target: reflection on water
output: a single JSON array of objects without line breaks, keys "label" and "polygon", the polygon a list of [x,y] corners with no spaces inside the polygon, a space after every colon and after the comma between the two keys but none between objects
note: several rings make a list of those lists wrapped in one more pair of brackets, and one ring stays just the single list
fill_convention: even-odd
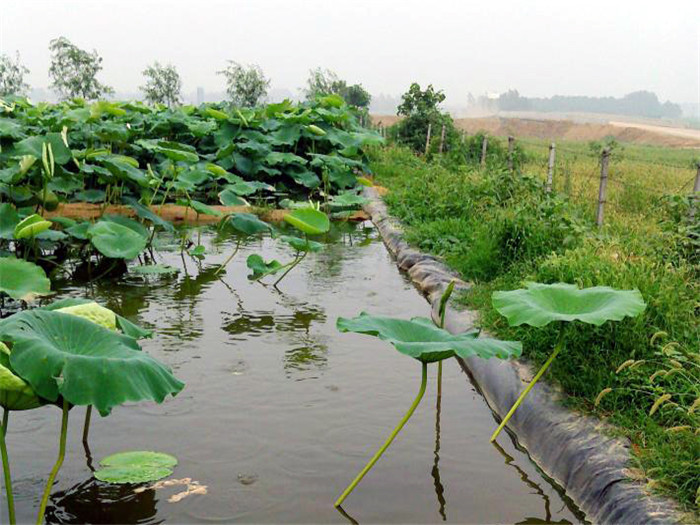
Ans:
[{"label": "reflection on water", "polygon": [[165,521],[156,517],[158,501],[155,490],[147,490],[135,494],[134,485],[119,485],[104,483],[92,478],[64,490],[53,493],[46,512],[46,523],[76,524],[93,523],[115,524],[122,523],[145,524],[155,525]]},{"label": "reflection on water", "polygon": [[[180,273],[163,275],[125,275],[96,283],[58,282],[59,296],[91,297],[133,321],[155,330],[154,337],[143,341],[144,350],[167,363],[187,385],[185,391],[161,405],[147,403],[117,408],[107,421],[93,416],[88,449],[80,441],[82,417],[72,418],[66,463],[58,478],[47,515],[48,523],[273,522],[368,522],[391,523],[452,521],[458,523],[514,522],[531,523],[565,523],[582,521],[582,515],[556,486],[550,484],[517,448],[494,449],[487,443],[494,420],[479,395],[472,395],[459,367],[446,363],[439,384],[435,410],[418,411],[379,465],[336,513],[332,503],[357,465],[373,448],[380,432],[403,411],[405,398],[414,397],[415,362],[391,350],[391,346],[374,338],[336,332],[336,318],[353,316],[364,310],[381,315],[408,317],[429,314],[429,306],[400,273],[372,227],[348,223],[337,225],[322,240],[326,249],[309,257],[280,284],[280,290],[249,281],[245,260],[252,253],[286,261],[290,255],[288,246],[268,238],[245,238],[236,257],[217,275],[218,266],[227,258],[239,238],[229,232],[203,231],[201,242],[208,251],[204,261],[179,252],[179,234],[159,236],[153,262],[178,267]],[[161,490],[134,493],[134,486],[107,485],[91,479],[92,459],[128,450],[156,449],[176,455],[180,462],[176,474],[206,480],[209,491],[172,504]],[[32,519],[45,476],[55,458],[55,412],[41,410],[18,415],[8,434],[21,523]],[[441,396],[442,381],[450,395]]]}]

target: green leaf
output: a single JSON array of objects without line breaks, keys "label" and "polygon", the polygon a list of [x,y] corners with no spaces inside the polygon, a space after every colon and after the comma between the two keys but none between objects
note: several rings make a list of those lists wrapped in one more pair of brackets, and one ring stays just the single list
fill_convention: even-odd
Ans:
[{"label": "green leaf", "polygon": [[55,311],[77,316],[90,321],[105,328],[116,331],[117,329],[116,318],[116,314],[112,311],[104,307],[93,301],[85,303],[62,307],[54,310]]},{"label": "green leaf", "polygon": [[73,405],[92,405],[104,416],[108,415],[114,407],[124,403],[151,400],[161,403],[167,395],[176,395],[184,386],[166,367],[141,350],[135,339],[109,330],[83,318],[55,311],[36,309],[18,313],[0,321],[0,338],[13,343],[10,361],[13,370],[27,382],[39,396],[55,403],[60,396]]},{"label": "green leaf", "polygon": [[218,194],[220,202],[225,206],[247,206],[248,202],[237,194],[233,189],[227,188]]},{"label": "green leaf", "polygon": [[138,217],[150,221],[153,225],[162,227],[165,231],[174,231],[174,227],[172,223],[164,219],[142,204],[132,197],[127,197],[123,199],[125,203],[135,211]]},{"label": "green leaf", "polygon": [[283,266],[278,260],[272,260],[266,263],[260,255],[256,254],[252,254],[247,258],[246,263],[247,267],[252,270],[252,274],[248,276],[248,279],[253,280],[257,280],[268,275],[276,274]]},{"label": "green leaf", "polygon": [[173,456],[162,453],[147,451],[132,451],[114,454],[103,459],[100,464],[103,468],[97,470],[94,475],[98,480],[113,483],[141,483],[155,481],[171,475],[173,467],[177,466],[177,459]]},{"label": "green leaf", "polygon": [[159,275],[179,273],[179,269],[168,265],[160,264],[151,264],[153,265],[134,266],[129,268],[129,273],[140,275]]},{"label": "green leaf", "polygon": [[280,240],[287,243],[291,246],[298,251],[303,252],[317,252],[323,250],[323,244],[313,241],[300,238],[293,236],[281,236]]},{"label": "green leaf", "polygon": [[91,203],[99,203],[104,201],[106,197],[105,191],[98,189],[87,189],[79,192],[75,194],[75,200],[79,201]]},{"label": "green leaf", "polygon": [[363,312],[356,318],[338,318],[337,329],[341,332],[353,332],[375,336],[390,343],[400,352],[423,362],[433,362],[456,356],[464,358],[475,356],[483,358],[497,357],[503,359],[520,356],[522,349],[521,343],[487,338],[478,338],[476,332],[466,332],[454,335],[435,326],[430,319],[420,317],[407,320],[385,317],[375,317]]},{"label": "green leaf", "polygon": [[0,238],[10,240],[14,238],[14,232],[16,227],[19,222],[19,217],[14,207],[8,203],[0,203]]},{"label": "green leaf", "polygon": [[228,218],[228,224],[238,231],[247,235],[252,235],[264,232],[271,231],[271,226],[267,223],[259,219],[256,215],[248,213],[236,213]]},{"label": "green leaf", "polygon": [[508,320],[509,325],[514,326],[525,324],[541,328],[553,321],[578,321],[599,326],[610,320],[618,321],[626,317],[635,317],[645,310],[646,304],[638,290],[623,291],[601,286],[581,289],[572,284],[560,283],[551,284],[527,283],[527,288],[518,290],[494,292],[492,296],[492,302],[495,309]]},{"label": "green leaf", "polygon": [[40,159],[42,158],[43,143],[50,144],[53,152],[55,164],[64,165],[72,159],[72,154],[69,148],[66,146],[60,133],[48,133],[44,136],[33,136],[16,143],[14,147],[17,156],[24,155],[30,155]]},{"label": "green leaf", "polygon": [[101,220],[87,229],[87,236],[98,251],[107,257],[121,259],[132,259],[138,256],[145,248],[147,244],[147,238],[128,227],[110,220]]},{"label": "green leaf", "polygon": [[184,200],[179,200],[178,204],[187,206],[193,209],[196,213],[205,215],[220,216],[222,215],[222,212],[203,203],[199,201],[193,199],[188,201]]},{"label": "green leaf", "polygon": [[0,342],[0,406],[8,410],[27,410],[36,408],[42,404],[36,394],[28,384],[18,376],[13,373],[9,366],[9,360],[10,350],[4,343]]},{"label": "green leaf", "polygon": [[290,224],[304,233],[311,235],[324,233],[330,230],[330,222],[328,216],[321,211],[310,208],[296,209],[284,216],[284,221]]},{"label": "green leaf", "polygon": [[33,237],[44,231],[48,230],[51,226],[51,222],[36,214],[32,214],[18,223],[14,230],[13,234],[15,239],[21,239]]}]

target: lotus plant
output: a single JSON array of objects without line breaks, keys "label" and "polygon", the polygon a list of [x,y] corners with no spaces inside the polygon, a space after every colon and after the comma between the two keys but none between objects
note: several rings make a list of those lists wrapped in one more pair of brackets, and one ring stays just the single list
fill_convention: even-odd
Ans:
[{"label": "lotus plant", "polygon": [[[160,403],[169,395],[176,395],[184,386],[165,366],[142,351],[133,335],[144,333],[134,325],[95,303],[77,303],[74,299],[51,304],[52,309],[36,309],[20,312],[0,321],[0,340],[5,344],[0,361],[0,395],[5,411],[1,444],[4,475],[9,480],[9,464],[4,441],[7,429],[7,411],[12,409],[33,408],[41,404],[54,404],[63,408],[58,457],[50,474],[39,507],[37,523],[42,523],[53,483],[65,457],[65,452],[69,410],[76,405],[94,406],[102,416],[108,415],[114,407],[127,402],[150,400]],[[10,481],[6,483],[9,505],[12,501]],[[14,523],[14,509],[10,507],[10,523]],[[117,326],[125,333],[118,333]]]},{"label": "lotus plant", "polygon": [[578,322],[599,326],[608,321],[619,321],[626,317],[635,317],[644,311],[646,304],[638,290],[618,290],[608,287],[600,286],[581,289],[574,285],[564,283],[544,284],[531,282],[523,289],[494,292],[492,299],[493,306],[501,315],[505,316],[510,326],[526,325],[541,328],[555,321],[559,326],[559,333],[557,342],[551,354],[513,405],[489,440],[494,441],[526,397],[565,346],[566,329],[569,323]]},{"label": "lotus plant", "polygon": [[[391,344],[399,352],[415,359],[421,363],[422,375],[420,387],[417,395],[407,412],[385,442],[335,502],[335,507],[339,507],[392,443],[396,436],[411,417],[423,397],[427,383],[427,370],[428,364],[441,361],[456,356],[463,358],[477,356],[486,359],[494,357],[505,359],[519,356],[522,348],[520,342],[506,341],[478,337],[478,332],[474,331],[452,334],[441,327],[436,326],[430,319],[419,317],[408,320],[385,317],[372,316],[363,312],[359,316],[351,319],[339,318],[336,326],[340,332],[352,332],[375,336]],[[440,324],[444,326],[444,319],[446,303],[454,285],[450,285],[446,291],[440,304]]]}]

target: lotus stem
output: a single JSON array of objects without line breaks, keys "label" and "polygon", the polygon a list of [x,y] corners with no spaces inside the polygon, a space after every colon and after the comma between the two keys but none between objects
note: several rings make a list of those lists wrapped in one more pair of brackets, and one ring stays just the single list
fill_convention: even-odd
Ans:
[{"label": "lotus stem", "polygon": [[281,280],[296,266],[304,259],[308,252],[303,252],[301,256],[296,257],[295,259],[290,265],[286,271],[274,282],[273,286],[276,287]]},{"label": "lotus stem", "polygon": [[92,405],[88,405],[86,411],[84,423],[82,439],[83,443],[87,444],[89,435],[89,431],[90,427],[92,410]]},{"label": "lotus stem", "polygon": [[215,276],[219,274],[228,264],[235,256],[240,248],[241,241],[240,238],[237,242],[233,252],[231,254],[224,262],[214,273]]},{"label": "lotus stem", "polygon": [[442,364],[443,364],[442,360],[438,362],[437,384],[438,411],[439,409],[440,401],[442,393]]},{"label": "lotus stem", "polygon": [[552,353],[525,389],[520,395],[491,437],[489,442],[494,442],[498,436],[522,402],[538,381],[546,371],[563,347],[564,337],[564,330],[563,326],[560,330],[558,341]]},{"label": "lotus stem", "polygon": [[36,523],[38,525],[42,525],[44,521],[44,517],[46,508],[55,479],[60,468],[64,460],[65,454],[67,432],[69,409],[69,403],[64,398],[63,403],[61,431],[59,445],[59,455],[49,476],[41,501]]},{"label": "lotus stem", "polygon": [[420,389],[410,408],[390,435],[386,441],[352,482],[345,490],[337,500],[334,505],[337,509],[347,497],[354,489],[379,459],[381,456],[391,444],[397,435],[410,418],[419,404],[425,392],[427,381],[427,362],[422,362],[422,377]]},{"label": "lotus stem", "polygon": [[8,424],[9,410],[4,407],[2,422],[2,428],[0,428],[0,451],[2,458],[3,471],[7,503],[8,507],[9,523],[11,525],[15,525],[16,521],[11,479],[10,471],[9,458],[7,450],[5,437],[7,432]]}]

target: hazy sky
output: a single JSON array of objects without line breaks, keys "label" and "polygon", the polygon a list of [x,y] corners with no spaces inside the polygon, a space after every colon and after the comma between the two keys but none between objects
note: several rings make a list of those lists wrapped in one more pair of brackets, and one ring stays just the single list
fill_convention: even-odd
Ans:
[{"label": "hazy sky", "polygon": [[142,82],[141,71],[153,60],[176,65],[183,79],[185,92],[202,85],[207,91],[223,91],[223,79],[214,73],[229,59],[261,66],[276,88],[295,90],[303,86],[309,69],[318,66],[329,67],[351,83],[360,82],[373,94],[401,94],[413,80],[445,89],[448,105],[463,105],[468,91],[478,95],[513,88],[528,96],[547,96],[555,94],[618,95],[645,88],[677,102],[698,102],[700,97],[700,0],[632,1],[625,0],[545,1],[352,0],[348,1],[286,0],[193,0],[189,1],[125,0],[0,0],[0,51],[6,53],[20,52],[23,62],[32,70],[28,80],[33,87],[48,87],[49,41],[61,34],[83,48],[96,49],[105,58],[101,80],[121,91],[135,92]]}]

